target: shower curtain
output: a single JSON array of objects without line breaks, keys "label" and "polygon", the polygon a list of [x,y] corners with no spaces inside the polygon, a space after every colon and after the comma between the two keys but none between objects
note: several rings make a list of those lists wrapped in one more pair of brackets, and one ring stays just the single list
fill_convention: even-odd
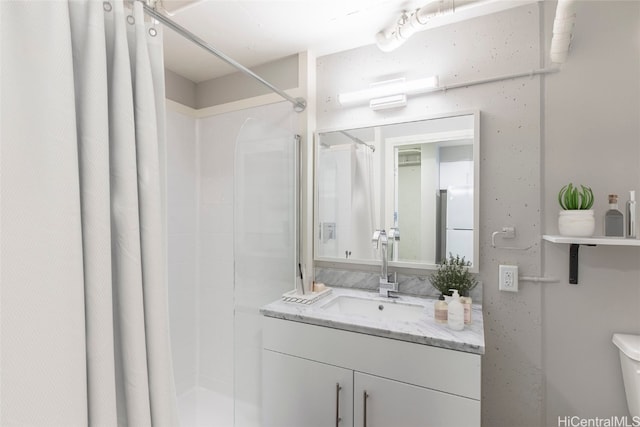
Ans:
[{"label": "shower curtain", "polygon": [[374,183],[373,172],[373,152],[368,146],[360,145],[354,146],[355,154],[352,160],[351,217],[352,230],[351,243],[353,250],[352,256],[357,259],[370,259],[376,257],[376,253],[371,244],[371,237],[376,228],[373,183]]},{"label": "shower curtain", "polygon": [[164,82],[161,31],[145,21],[140,3],[128,10],[121,0],[58,0],[50,1],[0,1],[0,230],[1,234],[0,261],[0,425],[71,426],[173,426],[178,425],[168,331],[164,186]]},{"label": "shower curtain", "polygon": [[318,253],[320,257],[339,258],[349,258],[359,260],[367,260],[376,258],[376,253],[371,244],[371,237],[377,227],[374,195],[377,194],[374,187],[374,154],[369,147],[350,143],[333,145],[318,151],[318,191],[319,195],[318,220],[321,224],[333,224],[335,228],[332,234],[325,233],[318,244]]}]

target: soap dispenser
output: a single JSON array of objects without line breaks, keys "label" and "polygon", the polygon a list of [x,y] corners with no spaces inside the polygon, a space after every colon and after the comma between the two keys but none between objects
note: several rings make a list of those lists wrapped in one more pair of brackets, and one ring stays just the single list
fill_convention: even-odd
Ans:
[{"label": "soap dispenser", "polygon": [[464,329],[464,307],[460,300],[459,292],[455,289],[451,289],[452,293],[452,297],[448,304],[448,327],[453,330],[459,331]]},{"label": "soap dispenser", "polygon": [[435,321],[442,324],[447,323],[448,317],[448,305],[443,295],[442,294],[434,304],[434,313]]}]

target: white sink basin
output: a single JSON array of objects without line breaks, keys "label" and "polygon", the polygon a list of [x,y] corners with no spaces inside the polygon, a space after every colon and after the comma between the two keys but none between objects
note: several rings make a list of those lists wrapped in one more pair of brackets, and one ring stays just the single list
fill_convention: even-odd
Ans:
[{"label": "white sink basin", "polygon": [[321,308],[326,311],[348,315],[354,315],[367,317],[379,320],[387,320],[416,321],[425,316],[425,310],[423,306],[418,304],[411,304],[398,301],[386,301],[348,296],[339,296],[334,299]]}]

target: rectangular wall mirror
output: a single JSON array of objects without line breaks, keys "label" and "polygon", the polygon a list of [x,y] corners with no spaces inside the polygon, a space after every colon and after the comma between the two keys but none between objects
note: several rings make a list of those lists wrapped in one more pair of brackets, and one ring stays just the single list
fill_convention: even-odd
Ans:
[{"label": "rectangular wall mirror", "polygon": [[320,131],[316,136],[314,243],[315,260],[319,263],[376,264],[380,263],[380,253],[371,245],[374,230],[383,229],[391,236],[400,236],[389,240],[389,266],[409,268],[432,269],[445,257],[458,255],[471,263],[471,271],[478,272],[479,128],[479,112],[465,112],[411,121],[388,123],[366,127]]}]

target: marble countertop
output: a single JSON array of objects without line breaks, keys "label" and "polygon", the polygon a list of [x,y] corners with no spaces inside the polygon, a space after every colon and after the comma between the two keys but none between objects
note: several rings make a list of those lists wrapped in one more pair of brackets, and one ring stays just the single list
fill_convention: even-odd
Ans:
[{"label": "marble countertop", "polygon": [[[462,331],[455,331],[448,328],[446,324],[436,323],[434,319],[434,299],[408,296],[400,294],[399,298],[391,298],[379,297],[377,293],[361,290],[335,287],[329,295],[309,305],[292,302],[277,300],[262,307],[259,311],[265,316],[372,335],[483,355],[485,350],[482,306],[472,304],[472,325],[466,325]],[[341,296],[372,299],[387,304],[401,303],[424,306],[424,314],[417,319],[412,321],[389,319],[383,320],[368,316],[335,312],[324,308]]]}]

